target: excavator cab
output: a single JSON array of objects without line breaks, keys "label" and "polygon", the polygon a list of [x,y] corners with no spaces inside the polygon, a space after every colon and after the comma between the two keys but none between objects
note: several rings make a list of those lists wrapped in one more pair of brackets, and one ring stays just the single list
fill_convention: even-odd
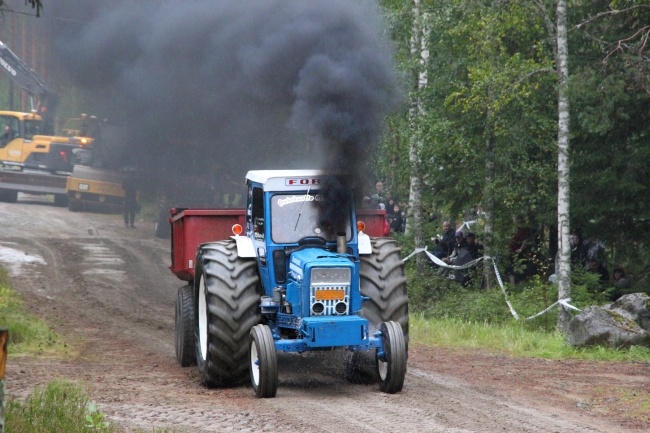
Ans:
[{"label": "excavator cab", "polygon": [[13,140],[20,137],[20,123],[17,117],[13,116],[2,115],[0,118],[0,131],[2,135],[0,135],[0,148],[4,148]]}]

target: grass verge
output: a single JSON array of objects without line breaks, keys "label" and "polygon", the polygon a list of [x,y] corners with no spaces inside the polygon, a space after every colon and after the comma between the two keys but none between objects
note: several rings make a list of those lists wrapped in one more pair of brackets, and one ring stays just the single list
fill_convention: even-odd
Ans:
[{"label": "grass verge", "polygon": [[0,326],[9,329],[8,354],[12,355],[30,353],[39,355],[44,354],[52,356],[68,356],[73,355],[73,351],[66,341],[62,340],[46,323],[40,320],[28,310],[19,294],[14,291],[8,283],[6,271],[0,267]]},{"label": "grass verge", "polygon": [[[108,433],[121,433],[127,431],[121,427],[107,422],[104,414],[100,412],[98,408],[81,386],[65,380],[54,380],[43,388],[36,388],[23,403],[13,398],[8,402],[5,413],[5,419],[6,431],[14,433],[87,433],[101,431]],[[176,431],[171,429],[154,429],[149,431],[155,433],[172,433]],[[136,433],[145,433],[145,430],[137,430]]]},{"label": "grass verge", "polygon": [[574,348],[564,342],[564,337],[559,333],[528,329],[519,322],[494,323],[465,321],[452,318],[428,318],[421,314],[412,314],[410,318],[410,334],[413,342],[429,346],[482,349],[485,351],[519,357],[535,357],[553,359],[565,359],[569,358],[589,360],[608,361],[650,361],[650,348],[638,347],[633,347],[629,349],[612,349],[600,346],[585,348]]}]

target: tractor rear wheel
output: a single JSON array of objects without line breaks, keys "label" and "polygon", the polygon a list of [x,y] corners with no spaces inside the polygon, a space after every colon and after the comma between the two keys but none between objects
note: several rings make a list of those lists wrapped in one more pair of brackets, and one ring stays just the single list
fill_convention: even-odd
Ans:
[{"label": "tractor rear wheel", "polygon": [[384,352],[383,356],[377,356],[377,373],[379,377],[379,385],[382,392],[393,394],[402,390],[406,372],[406,347],[401,326],[397,323],[392,321],[381,324],[380,329]]},{"label": "tractor rear wheel", "polygon": [[360,290],[362,295],[371,298],[363,302],[362,315],[369,320],[371,327],[378,328],[382,322],[394,321],[400,324],[403,332],[406,345],[408,348],[409,333],[408,298],[406,286],[406,278],[404,270],[404,264],[400,256],[400,250],[396,240],[389,238],[371,238],[372,254],[360,256]]},{"label": "tractor rear wheel", "polygon": [[156,237],[165,239],[171,237],[171,226],[168,220],[170,215],[170,211],[171,203],[165,194],[161,194],[157,201],[156,214],[155,229],[154,227]]},{"label": "tractor rear wheel", "polygon": [[262,320],[259,306],[262,293],[255,260],[238,258],[236,242],[229,240],[205,244],[200,247],[197,254],[195,274],[195,318],[196,357],[201,382],[208,387],[234,386],[243,382],[248,374],[249,336],[251,329]]},{"label": "tractor rear wheel", "polygon": [[250,358],[249,369],[253,388],[258,398],[272,398],[276,396],[278,383],[278,373],[276,351],[273,336],[270,329],[267,325],[259,324],[252,328],[250,334]]},{"label": "tractor rear wheel", "polygon": [[194,322],[195,318],[195,309],[193,297],[193,286],[188,284],[179,288],[177,294],[175,313],[175,342],[176,356],[181,366],[185,367],[196,364],[196,353],[195,330]]}]

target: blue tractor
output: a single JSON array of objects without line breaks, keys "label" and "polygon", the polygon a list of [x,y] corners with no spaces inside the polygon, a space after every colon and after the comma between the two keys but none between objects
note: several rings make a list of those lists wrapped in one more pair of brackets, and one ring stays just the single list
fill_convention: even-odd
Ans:
[{"label": "blue tractor", "polygon": [[[244,227],[234,226],[231,239],[199,245],[194,266],[194,280],[177,300],[177,355],[182,362],[196,361],[202,383],[209,387],[234,386],[249,376],[256,395],[261,398],[275,397],[278,385],[277,351],[302,352],[343,348],[349,350],[344,367],[349,381],[357,382],[368,376],[368,362],[372,359],[374,376],[383,392],[396,393],[402,389],[406,370],[408,335],[408,302],[403,264],[396,242],[389,238],[372,238],[363,233],[363,223],[357,221],[353,200],[346,200],[351,209],[344,209],[345,221],[337,227],[323,219],[323,207],[338,205],[327,200],[321,189],[327,174],[317,170],[283,170],[279,171],[250,171],[247,176],[248,195]],[[347,182],[346,176],[339,176],[338,182]]]}]

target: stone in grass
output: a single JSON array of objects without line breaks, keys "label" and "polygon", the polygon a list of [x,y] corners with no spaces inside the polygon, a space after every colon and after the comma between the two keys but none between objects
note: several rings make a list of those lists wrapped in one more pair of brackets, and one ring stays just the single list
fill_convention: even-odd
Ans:
[{"label": "stone in grass", "polygon": [[611,311],[618,313],[627,318],[637,323],[642,328],[650,332],[650,312],[648,309],[648,301],[650,301],[650,297],[649,297],[643,293],[634,293],[632,294],[624,295],[613,303],[605,307]]},{"label": "stone in grass", "polygon": [[570,344],[575,347],[580,347],[597,345],[606,346],[612,348],[625,348],[633,346],[641,346],[650,347],[650,333],[642,328],[635,322],[613,311],[610,311],[598,306],[592,306],[587,308],[571,320],[568,331],[567,338]]}]

